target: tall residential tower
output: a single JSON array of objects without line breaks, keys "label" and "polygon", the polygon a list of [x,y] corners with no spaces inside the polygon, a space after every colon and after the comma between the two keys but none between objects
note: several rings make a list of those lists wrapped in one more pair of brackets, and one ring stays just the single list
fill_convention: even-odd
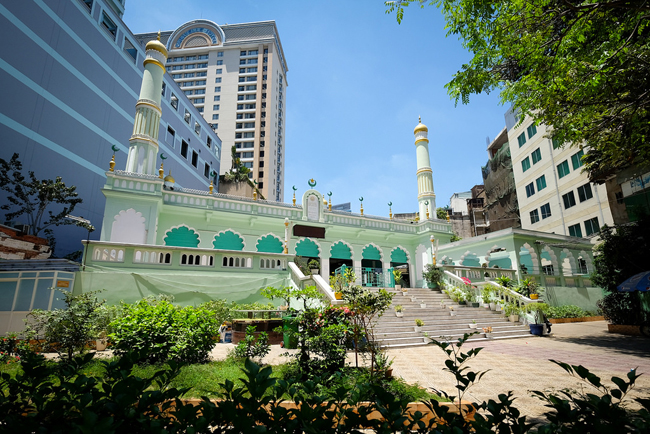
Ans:
[{"label": "tall residential tower", "polygon": [[[237,156],[245,166],[251,169],[250,175],[258,184],[259,189],[268,200],[282,201],[284,189],[284,124],[286,104],[287,66],[275,21],[219,25],[212,21],[200,19],[188,22],[173,31],[162,32],[161,39],[168,51],[167,71],[223,141],[222,163],[220,173],[224,174],[231,169],[231,147],[235,146]],[[136,35],[142,44],[157,38],[155,33]]]}]

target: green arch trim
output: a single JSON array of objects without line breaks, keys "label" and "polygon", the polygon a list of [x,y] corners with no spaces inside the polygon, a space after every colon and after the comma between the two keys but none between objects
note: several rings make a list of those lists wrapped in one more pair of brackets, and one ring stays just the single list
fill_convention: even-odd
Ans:
[{"label": "green arch trim", "polygon": [[296,246],[296,256],[313,257],[319,257],[319,250],[317,244],[310,239],[306,238],[298,242]]},{"label": "green arch trim", "polygon": [[214,238],[213,245],[213,249],[235,250],[242,251],[244,246],[243,240],[240,236],[231,231],[228,231],[221,233]]},{"label": "green arch trim", "polygon": [[267,235],[258,239],[256,247],[258,252],[273,253],[283,253],[284,247],[282,241],[276,237],[272,235]]},{"label": "green arch trim", "polygon": [[194,248],[198,247],[199,243],[199,235],[193,230],[185,226],[180,226],[182,227],[174,228],[167,232],[165,237],[164,242],[166,246],[185,247],[189,247]]},{"label": "green arch trim", "polygon": [[399,247],[394,249],[391,253],[391,261],[397,263],[408,263],[408,257],[405,251]]},{"label": "green arch trim", "polygon": [[381,260],[381,254],[378,248],[373,245],[369,245],[364,248],[364,249],[362,253],[362,259],[373,260]]},{"label": "green arch trim", "polygon": [[351,249],[344,243],[339,241],[331,246],[330,253],[330,258],[335,259],[341,259],[348,260],[352,258]]}]

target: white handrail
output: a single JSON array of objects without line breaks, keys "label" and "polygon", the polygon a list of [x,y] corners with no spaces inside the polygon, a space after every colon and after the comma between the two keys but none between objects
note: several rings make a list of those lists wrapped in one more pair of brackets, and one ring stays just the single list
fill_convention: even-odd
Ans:
[{"label": "white handrail", "polygon": [[291,272],[292,281],[295,287],[300,288],[305,281],[313,280],[317,289],[321,292],[328,298],[330,303],[335,305],[344,303],[340,300],[337,300],[334,292],[327,281],[320,275],[313,275],[305,276],[297,265],[293,262],[289,262],[288,266]]}]

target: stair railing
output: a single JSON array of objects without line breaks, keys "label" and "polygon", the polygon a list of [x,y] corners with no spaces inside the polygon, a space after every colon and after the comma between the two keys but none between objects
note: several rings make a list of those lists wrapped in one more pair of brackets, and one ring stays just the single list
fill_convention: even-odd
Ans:
[{"label": "stair railing", "polygon": [[290,272],[292,282],[295,287],[301,289],[307,285],[313,283],[319,291],[325,295],[327,301],[334,305],[342,304],[344,302],[335,298],[335,293],[326,280],[320,275],[313,275],[305,276],[297,265],[293,262],[289,262],[288,265]]}]

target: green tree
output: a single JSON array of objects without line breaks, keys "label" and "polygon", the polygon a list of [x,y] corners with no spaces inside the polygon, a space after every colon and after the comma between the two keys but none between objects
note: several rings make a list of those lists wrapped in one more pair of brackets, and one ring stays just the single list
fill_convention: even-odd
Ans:
[{"label": "green tree", "polygon": [[471,94],[488,93],[499,88],[502,103],[511,103],[520,114],[530,116],[538,123],[553,126],[552,137],[560,143],[588,144],[589,148],[583,160],[591,180],[603,182],[608,176],[630,166],[650,161],[650,63],[649,24],[650,2],[643,0],[606,0],[595,2],[571,0],[509,0],[497,2],[477,0],[400,0],[386,2],[387,13],[396,12],[397,21],[402,22],[405,8],[414,3],[422,7],[428,4],[440,8],[447,22],[448,35],[457,35],[473,57],[453,77],[446,87],[452,99],[467,104]]},{"label": "green tree", "polygon": [[244,166],[240,159],[237,155],[237,148],[233,145],[231,149],[231,170],[225,174],[223,179],[227,182],[244,182],[249,181],[248,175],[250,171],[249,167]]},{"label": "green tree", "polygon": [[436,215],[438,219],[445,220],[447,219],[449,208],[447,207],[440,207],[436,209]]},{"label": "green tree", "polygon": [[[26,178],[22,173],[22,164],[19,160],[19,155],[15,152],[9,161],[0,158],[0,189],[7,193],[6,199],[8,203],[1,205],[0,209],[7,211],[4,218],[9,221],[16,219],[22,216],[26,217],[29,228],[29,234],[37,236],[43,231],[50,240],[52,234],[51,227],[62,225],[77,225],[91,231],[95,229],[92,225],[79,221],[69,220],[66,216],[73,213],[76,206],[82,203],[82,199],[78,197],[75,186],[67,187],[60,176],[55,179],[38,180],[33,171],[29,171]],[[54,205],[64,206],[55,213],[50,208]]]}]

